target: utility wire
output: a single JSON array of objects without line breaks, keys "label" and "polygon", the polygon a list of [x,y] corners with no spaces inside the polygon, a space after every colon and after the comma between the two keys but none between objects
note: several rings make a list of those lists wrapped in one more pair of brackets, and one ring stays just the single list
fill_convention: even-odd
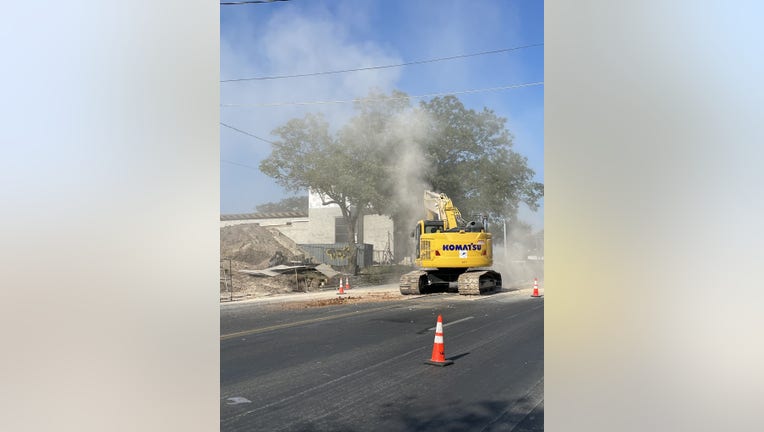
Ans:
[{"label": "utility wire", "polygon": [[220,159],[220,162],[238,166],[251,169],[254,170],[260,171],[259,168],[258,168],[248,165],[235,162],[226,160],[224,159]]},{"label": "utility wire", "polygon": [[[309,102],[284,102],[264,104],[221,104],[220,107],[236,107],[240,108],[253,107],[274,107],[283,106],[306,105],[332,104],[362,102],[373,102],[424,98],[451,95],[467,94],[496,91],[501,91],[511,89],[543,85],[543,81],[506,86],[480,89],[475,89],[453,92],[436,93],[421,95],[416,95],[401,97],[386,97],[361,99],[341,100],[307,101]],[[224,124],[224,126],[231,127]]]},{"label": "utility wire", "polygon": [[445,57],[423,60],[414,61],[397,64],[366,67],[351,69],[317,72],[300,74],[286,75],[280,75],[257,77],[244,78],[221,80],[221,83],[245,81],[264,80],[271,80],[312,76],[335,74],[350,72],[372,70],[398,67],[444,61],[477,56],[507,52],[534,47],[543,46],[543,43],[521,46],[467,54]]},{"label": "utility wire", "polygon": [[253,134],[234,127],[229,125],[222,122],[220,122],[221,125],[228,128],[241,133],[257,139],[264,142],[271,144],[275,144],[274,143],[270,141],[260,137]]},{"label": "utility wire", "polygon": [[225,2],[220,2],[220,5],[223,6],[242,5],[249,4],[258,4],[275,2],[282,1],[290,1],[288,0],[252,0],[251,1],[247,1]]}]

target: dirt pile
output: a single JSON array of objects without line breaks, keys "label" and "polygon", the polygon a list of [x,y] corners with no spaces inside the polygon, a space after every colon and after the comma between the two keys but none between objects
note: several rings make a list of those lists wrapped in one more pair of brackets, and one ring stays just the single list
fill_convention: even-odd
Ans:
[{"label": "dirt pile", "polygon": [[260,270],[277,265],[305,261],[306,254],[290,239],[274,228],[261,227],[257,224],[241,224],[220,228],[220,273],[221,277],[220,290],[221,298],[229,296],[229,288],[224,281],[227,277],[232,281],[234,298],[258,296],[299,291],[309,291],[319,289],[321,280],[324,276],[316,272],[300,272],[268,277],[252,276],[238,272],[243,269]]},{"label": "dirt pile", "polygon": [[262,227],[257,224],[241,224],[220,228],[220,253],[221,259],[228,259],[247,264],[248,268],[260,270],[272,266],[270,260],[279,255],[284,257],[285,261],[302,261],[305,257],[305,253],[290,239],[275,229]]}]

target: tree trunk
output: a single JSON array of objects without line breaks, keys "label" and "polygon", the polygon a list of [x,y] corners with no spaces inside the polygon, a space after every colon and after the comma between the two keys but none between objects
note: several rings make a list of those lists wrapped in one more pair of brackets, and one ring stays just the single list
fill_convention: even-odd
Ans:
[{"label": "tree trunk", "polygon": [[357,263],[358,250],[355,243],[351,243],[350,246],[351,250],[349,259],[349,264],[348,271],[354,276],[358,274],[359,267]]},{"label": "tree trunk", "polygon": [[406,220],[402,217],[396,216],[393,217],[394,231],[393,239],[394,251],[394,262],[399,263],[407,257],[410,257],[412,253],[411,244],[411,232],[414,224],[405,224]]}]

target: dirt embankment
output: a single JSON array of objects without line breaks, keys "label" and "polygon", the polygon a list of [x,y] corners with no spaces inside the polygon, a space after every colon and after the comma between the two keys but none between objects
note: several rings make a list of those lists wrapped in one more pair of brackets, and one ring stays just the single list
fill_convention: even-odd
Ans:
[{"label": "dirt embankment", "polygon": [[230,273],[234,297],[248,297],[300,291],[309,291],[319,289],[321,280],[326,278],[322,274],[313,271],[292,273],[269,277],[258,277],[240,273],[241,269],[260,270],[282,264],[305,261],[306,254],[290,239],[274,228],[261,227],[257,224],[242,224],[220,228],[220,273],[221,277],[220,290],[221,297],[228,297],[229,289],[223,281],[227,275],[230,261]]}]

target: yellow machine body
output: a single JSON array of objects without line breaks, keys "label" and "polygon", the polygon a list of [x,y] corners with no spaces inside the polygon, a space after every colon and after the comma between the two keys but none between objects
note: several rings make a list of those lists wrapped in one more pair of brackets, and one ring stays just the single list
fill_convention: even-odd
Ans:
[{"label": "yellow machine body", "polygon": [[464,222],[459,211],[445,194],[426,191],[424,197],[426,219],[418,221],[412,234],[415,239],[415,264],[419,269],[407,273],[401,276],[400,285],[400,294],[421,294],[446,290],[455,290],[464,295],[479,295],[500,289],[502,281],[501,274],[488,268],[493,265],[492,244],[491,234],[486,231],[486,217],[478,221]]},{"label": "yellow machine body", "polygon": [[420,220],[414,233],[416,246],[415,259],[416,266],[422,268],[479,268],[492,266],[493,262],[491,234],[486,232],[479,224],[449,229],[447,232],[442,221],[436,220]]}]

